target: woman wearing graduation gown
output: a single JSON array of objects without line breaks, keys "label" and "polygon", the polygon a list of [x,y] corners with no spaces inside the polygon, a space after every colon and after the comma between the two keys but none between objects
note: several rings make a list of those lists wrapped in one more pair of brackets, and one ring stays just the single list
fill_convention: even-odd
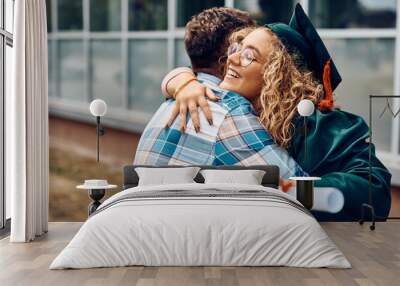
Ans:
[{"label": "woman wearing graduation gown", "polygon": [[[269,98],[269,93],[265,86],[260,93],[260,99],[253,103],[254,108],[259,114],[261,123],[279,145],[287,149],[289,154],[299,163],[302,168],[312,176],[319,176],[322,180],[314,182],[316,187],[333,187],[338,189],[343,193],[345,200],[345,205],[339,213],[333,214],[318,212],[313,212],[318,220],[341,220],[346,221],[359,220],[361,212],[361,204],[368,203],[369,177],[369,145],[366,141],[368,137],[368,127],[362,118],[356,115],[333,108],[333,91],[342,80],[324,44],[310,21],[298,3],[289,25],[278,23],[266,25],[278,38],[292,58],[299,70],[304,73],[312,71],[314,77],[323,83],[324,93],[324,98],[317,102],[313,100],[317,107],[315,111],[307,120],[307,137],[305,138],[303,119],[295,112],[300,98],[286,104],[289,98],[284,98],[285,92],[274,107],[270,106],[274,99]],[[390,190],[391,175],[375,155],[375,151],[372,147],[371,161],[372,171],[371,189],[372,193],[372,202],[378,219],[386,219],[390,210],[391,201]],[[289,132],[287,126],[286,118],[290,118],[291,127]],[[274,114],[277,110],[285,110],[283,114]],[[186,98],[180,98],[181,103]],[[284,78],[281,84],[285,84]]]},{"label": "woman wearing graduation gown", "polygon": [[[291,143],[288,149],[289,154],[312,176],[318,176],[323,179],[315,182],[315,187],[335,187],[344,193],[345,203],[343,210],[338,214],[314,213],[321,220],[354,220],[360,218],[362,203],[368,203],[369,179],[369,145],[367,141],[369,134],[369,128],[365,122],[360,116],[333,108],[333,91],[342,80],[323,42],[309,19],[299,4],[297,4],[289,25],[279,23],[267,25],[281,40],[291,55],[300,52],[302,59],[302,66],[309,70],[313,71],[315,77],[323,83],[326,97],[318,103],[318,107],[315,111],[307,120],[307,135],[305,144],[304,121],[297,115],[293,121],[295,128]],[[375,149],[372,145],[371,163],[372,175],[371,181],[372,201],[378,219],[386,219],[389,213],[391,204],[390,186],[391,174],[375,155]]]}]

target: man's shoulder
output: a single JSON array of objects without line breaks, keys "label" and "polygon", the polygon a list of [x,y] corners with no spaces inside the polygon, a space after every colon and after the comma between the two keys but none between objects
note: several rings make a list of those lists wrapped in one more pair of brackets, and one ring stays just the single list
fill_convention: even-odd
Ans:
[{"label": "man's shoulder", "polygon": [[244,97],[234,92],[230,91],[222,91],[224,92],[224,96],[223,96],[221,101],[221,105],[223,105],[228,112],[228,114],[235,115],[249,115],[256,116],[256,113],[251,103]]},{"label": "man's shoulder", "polygon": [[230,114],[240,115],[241,114],[251,114],[249,113],[255,114],[254,110],[250,102],[246,98],[235,92],[223,89],[219,86],[219,82],[215,81],[215,76],[210,75],[202,73],[199,81],[209,88],[216,95],[222,99],[216,104],[223,108]]},{"label": "man's shoulder", "polygon": [[168,99],[162,103],[150,119],[146,126],[146,129],[151,127],[152,128],[157,127],[164,128],[164,127],[167,122],[172,111],[172,109],[174,105],[174,100],[172,99]]}]

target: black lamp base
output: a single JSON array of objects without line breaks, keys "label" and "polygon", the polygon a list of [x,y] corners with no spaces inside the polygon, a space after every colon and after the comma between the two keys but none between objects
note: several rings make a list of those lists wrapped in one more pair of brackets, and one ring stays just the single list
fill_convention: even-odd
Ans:
[{"label": "black lamp base", "polygon": [[309,210],[312,208],[314,199],[314,181],[310,180],[297,180],[296,183],[296,199],[300,202]]},{"label": "black lamp base", "polygon": [[90,189],[89,192],[89,196],[93,201],[89,204],[88,209],[88,216],[95,212],[100,205],[101,204],[100,200],[104,197],[105,193],[105,189]]},{"label": "black lamp base", "polygon": [[361,225],[366,221],[365,218],[365,209],[369,210],[371,213],[371,218],[372,224],[370,226],[370,230],[375,230],[375,214],[374,207],[372,205],[365,203],[361,205],[361,219],[359,220],[359,224]]}]

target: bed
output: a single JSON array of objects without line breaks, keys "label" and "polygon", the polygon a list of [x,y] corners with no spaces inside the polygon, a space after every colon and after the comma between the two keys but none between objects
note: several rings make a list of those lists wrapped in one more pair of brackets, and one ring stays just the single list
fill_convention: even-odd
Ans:
[{"label": "bed", "polygon": [[[292,197],[278,190],[279,172],[277,166],[253,166],[249,167],[229,166],[212,167],[208,166],[197,166],[202,169],[235,170],[265,170],[260,185],[229,183],[205,183],[202,175],[198,172],[192,183],[144,185],[138,185],[139,177],[136,168],[145,166],[125,166],[124,171],[124,190],[107,199],[84,224],[72,240],[52,262],[50,269],[113,267],[134,265],[155,266],[276,266],[350,268],[350,264],[343,254],[330,239],[308,210]],[[182,168],[177,165],[169,168]]]}]

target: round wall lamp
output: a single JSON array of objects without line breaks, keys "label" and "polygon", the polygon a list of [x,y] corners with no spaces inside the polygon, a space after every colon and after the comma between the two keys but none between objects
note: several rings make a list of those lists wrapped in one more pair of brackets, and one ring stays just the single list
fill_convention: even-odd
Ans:
[{"label": "round wall lamp", "polygon": [[105,101],[100,99],[95,99],[90,103],[90,107],[89,108],[92,115],[96,117],[96,127],[97,147],[97,162],[99,162],[99,137],[104,135],[105,133],[105,129],[101,126],[100,122],[100,118],[106,114],[107,110],[107,105]]}]

